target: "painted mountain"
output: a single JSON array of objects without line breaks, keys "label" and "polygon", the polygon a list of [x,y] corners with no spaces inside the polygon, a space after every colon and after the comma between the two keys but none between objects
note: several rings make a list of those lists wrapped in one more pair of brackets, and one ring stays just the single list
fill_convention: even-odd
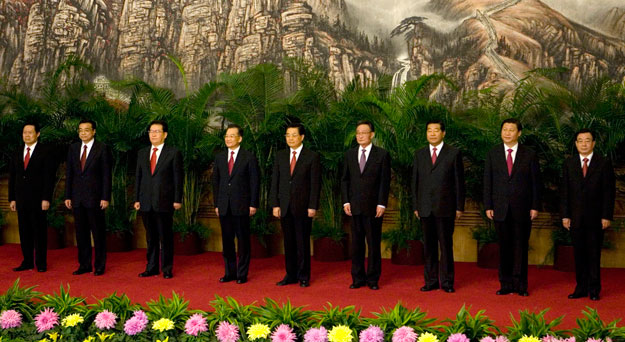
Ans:
[{"label": "painted mountain", "polygon": [[[538,0],[428,0],[420,13],[412,7],[395,9],[403,16],[391,26],[397,26],[393,33],[406,38],[393,46],[389,30],[375,35],[366,29],[381,10],[401,5],[403,1],[381,0],[363,10],[355,11],[356,0],[39,0],[0,0],[0,75],[29,92],[38,89],[46,74],[57,67],[68,55],[76,55],[95,67],[96,74],[112,79],[137,77],[154,84],[182,91],[183,86],[177,68],[166,56],[176,56],[185,68],[190,86],[195,88],[224,72],[238,72],[260,63],[281,63],[285,57],[300,57],[324,66],[339,91],[355,78],[365,83],[385,74],[393,75],[396,84],[434,72],[443,72],[454,78],[462,90],[473,90],[495,85],[505,88],[514,85],[528,70],[563,66],[567,68],[566,81],[578,89],[586,80],[604,75],[620,80],[625,78],[625,8],[604,8],[596,13],[598,25],[591,28],[566,17]],[[457,23],[450,29],[440,30],[440,21]],[[458,97],[441,88],[439,96]],[[403,63],[397,58],[408,56]]]}]

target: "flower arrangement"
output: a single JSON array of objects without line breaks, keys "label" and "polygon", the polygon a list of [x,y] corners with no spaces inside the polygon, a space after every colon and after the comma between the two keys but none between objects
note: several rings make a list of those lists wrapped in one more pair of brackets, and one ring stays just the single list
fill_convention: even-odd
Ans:
[{"label": "flower arrangement", "polygon": [[168,331],[174,329],[174,322],[171,320],[167,318],[162,318],[152,323],[152,329],[161,332]]},{"label": "flower arrangement", "polygon": [[488,336],[486,336],[479,341],[482,342],[509,342],[508,338],[504,336],[496,336],[495,338]]},{"label": "flower arrangement", "polygon": [[344,325],[338,325],[336,326],[335,326],[329,331],[328,336],[328,341],[331,342],[350,342],[353,340],[352,331],[350,328]]},{"label": "flower arrangement", "polygon": [[290,326],[285,324],[280,324],[271,335],[271,341],[274,342],[295,342],[297,337],[293,330]]},{"label": "flower arrangement", "polygon": [[215,334],[219,342],[236,342],[239,340],[240,336],[239,330],[238,326],[237,326],[226,321],[221,321],[215,330]]},{"label": "flower arrangement", "polygon": [[40,313],[35,316],[34,320],[36,328],[38,333],[41,333],[52,329],[59,324],[59,315],[51,308],[44,308]]},{"label": "flower arrangement", "polygon": [[[417,340],[417,342],[437,342],[439,341],[436,335],[433,334],[429,332],[425,332],[419,336]],[[529,341],[523,341],[526,342],[531,342]]]},{"label": "flower arrangement", "polygon": [[452,334],[447,338],[447,342],[470,342],[470,340],[465,334],[461,333],[456,333]]},{"label": "flower arrangement", "polygon": [[270,328],[266,324],[256,323],[254,324],[253,324],[248,328],[247,333],[249,340],[252,341],[260,339],[265,339],[269,336],[270,332]]},{"label": "flower arrangement", "polygon": [[22,324],[22,315],[18,312],[14,310],[4,310],[0,315],[0,328],[5,329],[17,328],[21,326]]},{"label": "flower arrangement", "polygon": [[395,330],[392,337],[392,342],[414,342],[416,341],[418,336],[417,335],[413,328],[405,326],[403,326]]},{"label": "flower arrangement", "polygon": [[64,318],[63,319],[61,323],[63,327],[74,327],[78,325],[79,324],[84,322],[84,318],[79,314],[75,313],[69,315]]},{"label": "flower arrangement", "polygon": [[527,335],[523,335],[518,341],[519,342],[540,342],[540,339],[532,335],[528,336]]},{"label": "flower arrangement", "polygon": [[208,325],[206,320],[200,313],[192,315],[186,322],[185,325],[185,333],[189,335],[197,337],[200,333],[208,331]]},{"label": "flower arrangement", "polygon": [[360,331],[359,338],[361,342],[384,342],[384,333],[380,327],[371,325],[369,327],[364,330]]},{"label": "flower arrangement", "polygon": [[132,336],[136,335],[144,331],[148,323],[148,319],[146,313],[140,310],[134,312],[133,316],[125,322],[124,327],[124,331],[127,335]]}]

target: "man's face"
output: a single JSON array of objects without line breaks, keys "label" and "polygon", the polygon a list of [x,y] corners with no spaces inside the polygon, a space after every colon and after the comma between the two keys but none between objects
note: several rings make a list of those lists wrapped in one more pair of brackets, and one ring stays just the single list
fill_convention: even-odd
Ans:
[{"label": "man's face", "polygon": [[362,124],[357,126],[356,131],[356,138],[357,142],[360,146],[365,147],[372,143],[371,142],[375,134],[371,129],[369,125],[365,124]]},{"label": "man's face", "polygon": [[80,123],[79,126],[78,130],[79,138],[80,138],[82,142],[86,143],[92,140],[96,132],[95,128],[94,130],[91,123]]},{"label": "man's face", "polygon": [[593,138],[591,133],[580,133],[582,134],[578,134],[575,144],[578,151],[582,156],[586,156],[592,153],[595,145],[595,141],[593,141]]},{"label": "man's face", "polygon": [[24,143],[27,145],[31,145],[37,142],[38,136],[39,138],[40,133],[35,131],[35,126],[33,125],[27,125],[23,127],[23,135],[22,133]]},{"label": "man's face", "polygon": [[517,125],[514,123],[504,123],[501,129],[501,137],[504,143],[511,146],[515,145],[518,141],[518,140],[521,135],[521,131],[517,130]]},{"label": "man's face", "polygon": [[294,149],[300,148],[298,147],[302,145],[305,136],[299,134],[299,129],[296,127],[289,127],[291,128],[287,128],[285,136],[287,145],[291,148]]},{"label": "man's face", "polygon": [[149,132],[149,139],[152,145],[156,146],[160,145],[164,143],[167,136],[167,132],[164,132],[161,124],[154,124],[152,125],[151,125],[148,132]]},{"label": "man's face", "polygon": [[237,128],[228,128],[226,132],[224,137],[225,143],[228,148],[233,150],[239,147],[240,143],[241,143],[242,139]]},{"label": "man's face", "polygon": [[430,144],[434,146],[438,146],[443,140],[445,136],[445,132],[441,130],[441,128],[440,124],[436,123],[432,123],[427,126],[427,130],[426,134],[427,136],[427,140]]}]

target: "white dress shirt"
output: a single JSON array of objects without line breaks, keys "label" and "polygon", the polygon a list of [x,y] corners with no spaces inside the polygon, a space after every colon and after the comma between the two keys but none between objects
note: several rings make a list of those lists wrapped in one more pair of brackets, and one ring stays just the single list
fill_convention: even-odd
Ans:
[{"label": "white dress shirt", "polygon": [[511,154],[513,163],[514,163],[518,149],[518,143],[511,147],[508,147],[505,143],[504,146],[505,158],[507,161],[508,151],[509,149],[513,149],[512,150]]}]

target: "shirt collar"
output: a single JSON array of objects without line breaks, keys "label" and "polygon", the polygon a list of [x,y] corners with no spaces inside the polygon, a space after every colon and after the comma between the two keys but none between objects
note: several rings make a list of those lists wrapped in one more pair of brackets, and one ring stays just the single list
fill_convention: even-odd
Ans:
[{"label": "shirt collar", "polygon": [[34,143],[30,146],[29,146],[25,144],[24,146],[24,150],[26,150],[26,148],[30,148],[30,149],[32,152],[35,148],[38,142],[37,140],[35,143]]},{"label": "shirt collar", "polygon": [[152,144],[152,148],[151,146],[152,150],[155,148],[159,149],[158,150],[158,151],[162,151],[164,144],[165,143],[158,145],[157,146],[153,145]]},{"label": "shirt collar", "polygon": [[230,155],[232,151],[233,153],[234,151],[235,156],[236,154],[237,156],[240,149],[240,144],[237,148],[233,149],[228,148],[229,152]]},{"label": "shirt collar", "polygon": [[517,144],[513,145],[515,146],[509,147],[505,144],[503,144],[504,148],[504,151],[507,153],[509,149],[512,149],[513,150],[512,153],[516,153],[516,152],[518,149],[518,142]]},{"label": "shirt collar", "polygon": [[431,144],[429,144],[430,152],[432,152],[433,148],[436,148],[439,153],[442,149],[444,145],[444,143],[442,140],[441,143],[439,145],[435,146],[434,146]]},{"label": "shirt collar", "polygon": [[588,156],[585,156],[585,157],[580,154],[579,155],[581,164],[582,162],[583,164],[583,159],[586,158],[588,159],[588,163],[590,163],[591,160],[594,153],[595,152],[591,152]]},{"label": "shirt collar", "polygon": [[368,145],[363,148],[363,147],[359,145],[359,151],[361,151],[361,153],[363,149],[365,149],[367,154],[371,151],[372,145],[372,143],[371,143]]},{"label": "shirt collar", "polygon": [[90,141],[86,143],[82,142],[83,149],[85,145],[86,147],[87,145],[88,149],[92,149],[90,148],[92,147],[95,140],[96,139],[91,139]]},{"label": "shirt collar", "polygon": [[296,149],[290,148],[291,155],[292,154],[294,150],[295,151],[297,156],[299,156],[303,147],[303,144],[302,144]]}]

